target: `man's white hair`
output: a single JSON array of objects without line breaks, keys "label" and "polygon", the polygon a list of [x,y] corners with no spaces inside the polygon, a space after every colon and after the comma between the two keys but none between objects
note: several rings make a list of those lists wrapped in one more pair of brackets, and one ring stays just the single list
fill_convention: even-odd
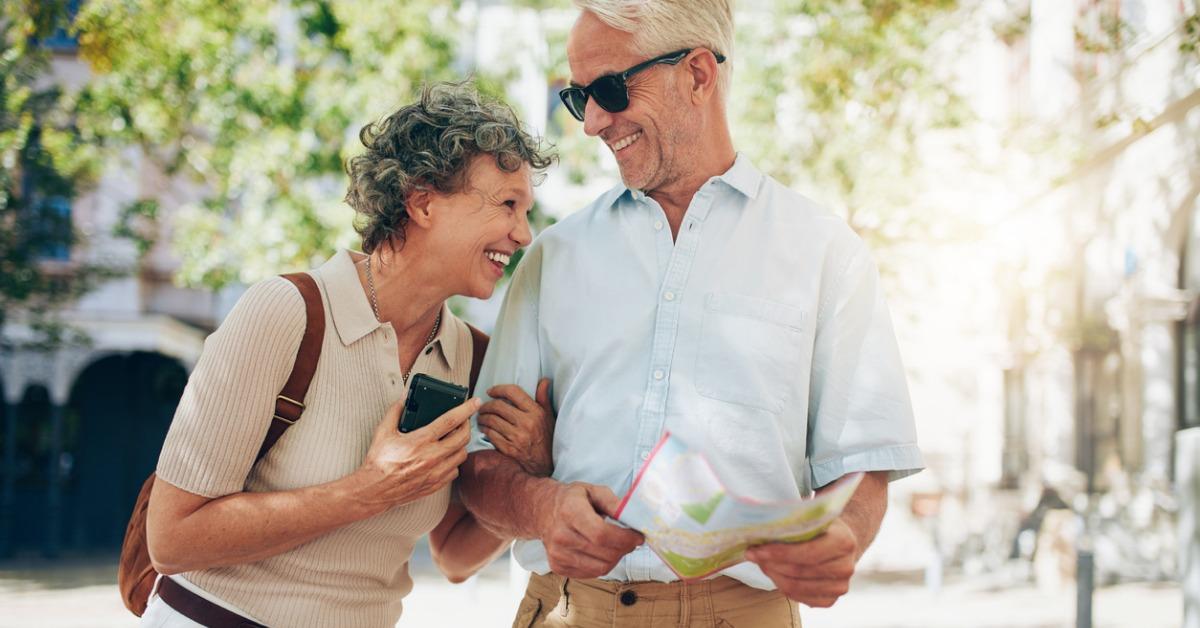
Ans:
[{"label": "man's white hair", "polygon": [[734,36],[733,16],[729,0],[574,0],[575,7],[593,14],[608,26],[621,31],[631,33],[636,51],[648,58],[686,48],[703,47],[726,56],[726,61],[718,66],[718,87],[722,97],[728,93],[731,74]]}]

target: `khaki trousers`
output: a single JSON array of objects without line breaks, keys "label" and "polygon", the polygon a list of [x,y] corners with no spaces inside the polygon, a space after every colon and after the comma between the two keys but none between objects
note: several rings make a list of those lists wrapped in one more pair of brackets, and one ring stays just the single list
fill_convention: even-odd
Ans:
[{"label": "khaki trousers", "polygon": [[728,628],[799,628],[801,624],[797,605],[777,591],[766,591],[754,588],[728,577],[694,582],[617,582],[594,579],[584,580],[567,579],[553,574],[541,575],[533,574],[513,624],[513,628],[548,627],[613,628],[661,626],[683,628],[715,627]]}]

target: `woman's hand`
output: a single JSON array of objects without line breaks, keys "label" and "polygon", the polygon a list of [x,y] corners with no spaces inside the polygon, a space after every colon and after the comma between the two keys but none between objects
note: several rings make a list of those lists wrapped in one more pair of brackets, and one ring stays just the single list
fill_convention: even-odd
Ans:
[{"label": "woman's hand", "polygon": [[408,433],[399,432],[398,423],[403,405],[401,401],[391,406],[376,429],[364,462],[355,473],[359,481],[358,498],[381,512],[397,505],[411,502],[441,490],[458,476],[458,468],[467,458],[466,446],[470,437],[470,417],[480,408],[480,399],[472,398],[446,413],[425,427]]},{"label": "woman's hand", "polygon": [[545,477],[553,472],[552,446],[556,418],[549,397],[550,379],[541,379],[536,390],[537,400],[531,399],[525,391],[514,385],[502,385],[489,388],[488,393],[493,399],[482,405],[479,411],[478,423],[481,430],[501,453],[515,460],[530,475]]}]

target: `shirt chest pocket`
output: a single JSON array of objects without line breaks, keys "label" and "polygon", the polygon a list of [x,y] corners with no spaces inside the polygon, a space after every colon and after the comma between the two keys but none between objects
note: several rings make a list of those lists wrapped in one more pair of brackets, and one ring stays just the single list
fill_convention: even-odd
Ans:
[{"label": "shirt chest pocket", "polygon": [[733,294],[713,292],[706,297],[698,346],[696,370],[696,392],[705,397],[739,404],[775,413],[781,412],[802,364],[804,340],[804,311],[799,308],[770,300]]}]

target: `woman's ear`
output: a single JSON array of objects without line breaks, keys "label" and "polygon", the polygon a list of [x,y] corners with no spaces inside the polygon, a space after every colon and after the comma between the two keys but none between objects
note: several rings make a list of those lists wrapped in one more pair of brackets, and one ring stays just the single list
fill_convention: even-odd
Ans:
[{"label": "woman's ear", "polygon": [[418,188],[410,193],[405,203],[407,211],[409,215],[410,222],[426,229],[430,227],[432,219],[431,205],[432,195],[428,190]]}]

